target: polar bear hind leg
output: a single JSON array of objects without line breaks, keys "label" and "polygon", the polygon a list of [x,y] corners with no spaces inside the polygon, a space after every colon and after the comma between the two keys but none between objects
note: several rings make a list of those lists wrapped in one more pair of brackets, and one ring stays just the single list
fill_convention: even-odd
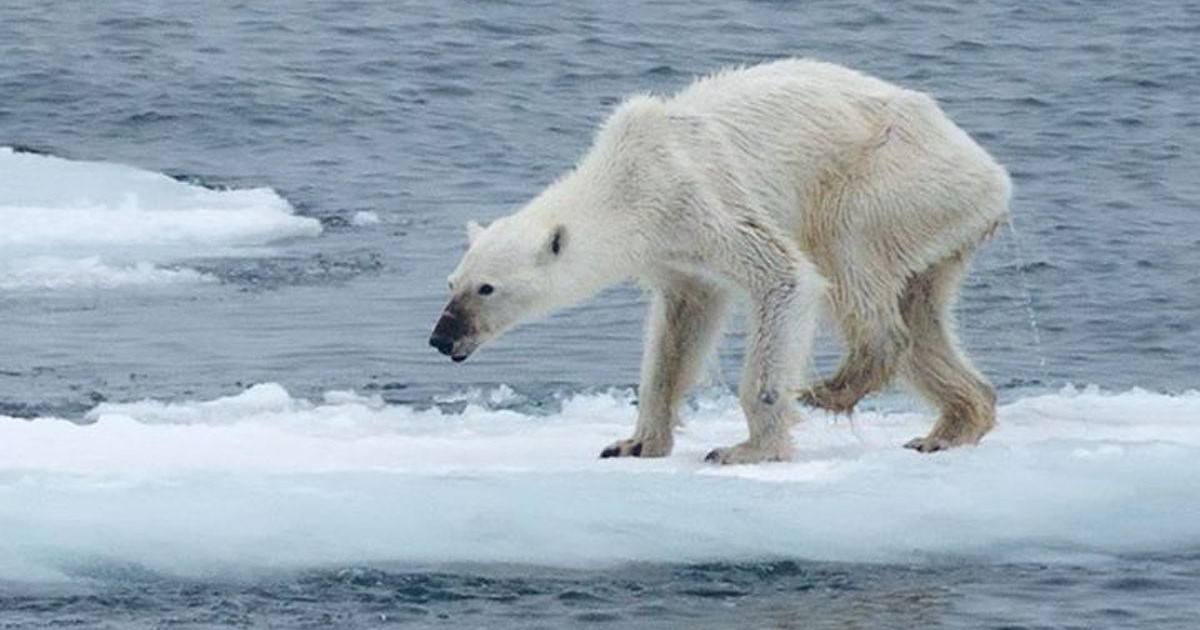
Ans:
[{"label": "polar bear hind leg", "polygon": [[[831,289],[831,299],[834,315],[839,324],[847,353],[834,375],[802,392],[799,399],[806,404],[836,413],[850,413],[861,399],[887,385],[893,378],[911,343],[911,335],[900,311],[900,299],[904,280],[897,279],[894,283],[862,281],[847,278],[835,280]],[[869,291],[863,287],[873,287],[874,291],[884,295],[856,295]]]},{"label": "polar bear hind leg", "polygon": [[913,387],[940,410],[940,417],[929,435],[910,440],[904,447],[927,453],[957,446],[976,443],[995,426],[996,396],[994,390],[972,365],[962,351],[954,329],[952,306],[965,271],[969,252],[965,251],[950,256],[911,278],[901,301],[902,315],[912,334],[912,345],[903,362],[902,371]]}]

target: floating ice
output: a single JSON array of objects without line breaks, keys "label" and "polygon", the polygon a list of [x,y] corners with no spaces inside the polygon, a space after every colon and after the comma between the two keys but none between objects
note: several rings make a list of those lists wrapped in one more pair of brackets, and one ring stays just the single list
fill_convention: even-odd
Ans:
[{"label": "floating ice", "polygon": [[98,257],[73,259],[45,256],[39,256],[18,261],[0,262],[0,290],[24,289],[34,287],[49,289],[107,288],[167,284],[180,282],[189,283],[214,281],[212,277],[191,269],[164,269],[145,261],[123,266],[109,266]]},{"label": "floating ice", "polygon": [[999,428],[981,445],[926,457],[898,446],[929,427],[928,413],[860,412],[852,423],[819,415],[794,430],[798,451],[792,463],[720,468],[701,463],[706,449],[743,439],[745,427],[733,397],[708,400],[689,412],[672,457],[654,460],[598,460],[600,447],[631,432],[635,411],[628,391],[574,396],[555,414],[541,417],[469,404],[461,414],[384,405],[378,398],[332,391],[320,403],[294,398],[280,385],[262,384],[228,398],[202,402],[101,404],[80,424],[52,418],[0,420],[0,578],[46,579],[94,562],[133,563],[180,574],[353,563],[516,562],[589,567],[627,561],[698,561],[785,557],[856,561],[908,561],[928,557],[964,556],[1011,560],[1091,559],[1129,552],[1167,552],[1200,547],[1200,394],[1107,393],[1091,388],[1023,398],[1001,407]]},{"label": "floating ice", "polygon": [[213,190],[175,180],[165,175],[118,164],[67,160],[50,156],[18,152],[0,146],[0,289],[108,287],[136,284],[204,281],[207,276],[178,266],[177,261],[196,257],[225,254],[287,238],[316,236],[322,230],[317,220],[295,216],[289,204],[271,189]]},{"label": "floating ice", "polygon": [[381,219],[377,213],[372,211],[358,211],[351,217],[351,223],[356,226],[362,226],[375,225],[381,223]]}]

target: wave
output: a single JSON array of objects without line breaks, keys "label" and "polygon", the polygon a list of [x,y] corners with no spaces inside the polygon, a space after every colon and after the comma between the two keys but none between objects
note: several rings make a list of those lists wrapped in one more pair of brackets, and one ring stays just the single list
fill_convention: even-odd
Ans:
[{"label": "wave", "polygon": [[0,147],[0,214],[4,227],[0,234],[0,289],[110,288],[119,286],[208,281],[213,277],[181,266],[188,259],[241,253],[282,239],[318,236],[322,228],[317,220],[295,215],[290,204],[271,189],[216,190],[173,179],[166,175],[114,163],[77,161]]},{"label": "wave", "polygon": [[0,579],[61,579],[96,563],[117,563],[184,575],[358,563],[507,562],[562,566],[593,566],[636,561],[731,561],[769,558],[885,562],[947,557],[1050,561],[1197,548],[1200,539],[1200,393],[1106,392],[1093,388],[1026,397],[1000,407],[1000,427],[979,446],[924,457],[898,446],[928,428],[930,417],[920,412],[861,412],[851,422],[818,415],[794,430],[798,453],[791,463],[720,468],[701,462],[707,448],[740,440],[746,431],[733,396],[703,399],[689,412],[672,457],[654,460],[598,460],[600,447],[630,432],[635,411],[631,391],[574,395],[550,416],[493,408],[512,394],[504,389],[475,396],[462,413],[386,405],[378,398],[333,391],[318,403],[294,397],[278,384],[262,384],[230,397],[206,401],[100,404],[81,423],[53,418],[0,421]]}]

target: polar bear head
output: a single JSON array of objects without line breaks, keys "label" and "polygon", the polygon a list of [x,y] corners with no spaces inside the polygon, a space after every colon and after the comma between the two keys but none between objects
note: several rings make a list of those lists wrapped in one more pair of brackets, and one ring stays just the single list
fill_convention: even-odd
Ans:
[{"label": "polar bear head", "polygon": [[475,349],[521,322],[576,302],[587,296],[588,274],[575,245],[571,228],[564,223],[538,220],[532,216],[515,215],[499,219],[486,228],[472,221],[468,226],[469,249],[448,279],[452,297],[440,316],[429,344],[457,362],[465,360]]},{"label": "polar bear head", "polygon": [[469,249],[449,278],[451,296],[428,343],[456,361],[464,361],[475,349],[519,323],[586,299],[606,286],[639,274],[647,259],[645,253],[659,231],[648,228],[647,218],[655,215],[653,209],[671,194],[674,183],[664,165],[662,146],[667,120],[660,100],[640,96],[621,105],[601,129],[591,150],[574,169],[541,193],[518,212],[497,220],[485,228],[474,222],[468,224]]}]

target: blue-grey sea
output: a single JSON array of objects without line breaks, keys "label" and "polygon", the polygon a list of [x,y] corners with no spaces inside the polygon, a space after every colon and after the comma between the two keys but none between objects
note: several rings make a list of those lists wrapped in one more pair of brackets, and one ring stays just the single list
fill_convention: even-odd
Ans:
[{"label": "blue-grey sea", "polygon": [[[0,179],[0,297],[0,425],[114,428],[96,449],[141,443],[104,412],[158,418],[173,431],[222,414],[220,402],[265,382],[286,388],[288,411],[317,414],[342,402],[328,393],[354,391],[374,413],[494,414],[501,420],[551,418],[578,399],[636,386],[645,298],[636,286],[618,286],[585,305],[518,329],[460,366],[426,345],[451,271],[465,247],[464,222],[509,214],[570,166],[591,143],[594,128],[622,97],[637,92],[669,93],[712,70],[794,55],[832,60],[936,96],[948,114],[1011,170],[1014,221],[979,253],[957,309],[963,341],[1008,405],[1070,389],[1144,396],[1146,417],[1193,413],[1200,380],[1200,4],[1185,1],[1105,2],[806,2],[730,0],[571,2],[464,1],[192,2],[5,0],[0,3],[0,143],[12,165],[42,164],[35,192],[22,193],[26,176]],[[919,540],[917,560],[860,534],[879,554],[749,543],[734,530],[693,531],[680,555],[619,553],[611,564],[554,542],[558,529],[521,539],[534,548],[524,562],[498,525],[455,551],[459,529],[448,529],[438,553],[406,548],[407,526],[341,554],[326,530],[307,544],[298,520],[287,545],[315,548],[311,557],[280,548],[259,522],[201,545],[210,519],[233,500],[228,529],[271,489],[216,491],[188,476],[222,470],[215,458],[191,467],[186,448],[129,473],[120,461],[52,457],[39,451],[75,437],[48,431],[38,440],[1,444],[0,492],[0,628],[418,627],[887,628],[1200,628],[1200,528],[1196,468],[1160,471],[1144,505],[1171,543],[1141,543],[1144,521],[1113,508],[1091,522],[1058,513],[1096,504],[1036,492],[1039,516],[1018,525],[1003,554]],[[168,176],[188,190],[271,189],[290,209],[223,233],[208,214],[150,226],[134,211],[93,223],[95,198],[73,193],[62,165],[78,162],[118,164]],[[323,512],[368,517],[376,483],[287,462],[260,474],[310,479],[312,496],[354,487],[359,503],[279,508],[292,517]],[[1063,448],[1064,458],[1116,458],[1144,443],[1166,450],[1144,461],[1191,461],[1172,449],[1196,446],[1193,417],[1171,417],[1176,435],[1137,434],[1126,443]],[[1022,494],[981,484],[961,504],[978,510],[962,522],[935,510],[928,539],[972,537],[955,527],[1003,521]],[[711,399],[737,381],[741,335],[736,322],[721,352]],[[636,522],[595,517],[581,545],[637,539]],[[421,472],[429,493],[387,508],[387,519],[441,505],[436,474]],[[1059,554],[1023,553],[1037,528],[1061,518],[1073,528],[1053,529]],[[131,505],[168,524],[139,532],[119,515],[95,515]],[[639,511],[644,495],[605,491],[599,511]],[[149,495],[107,495],[148,479],[181,485]],[[815,366],[826,371],[838,360],[837,342],[825,334]],[[829,529],[890,517],[867,508],[852,519],[830,518]],[[505,518],[538,509],[538,481]],[[171,443],[207,448],[209,432],[198,430]],[[714,514],[655,511],[646,513],[705,522]],[[93,468],[107,466],[109,485],[81,481]],[[557,481],[544,482],[570,502],[572,476]],[[1123,529],[1093,541],[1087,531],[1121,521]],[[1017,453],[993,461],[1037,468]],[[96,553],[105,537],[122,542],[109,553]],[[236,559],[262,548],[249,567]],[[538,450],[523,462],[537,472]]]}]

